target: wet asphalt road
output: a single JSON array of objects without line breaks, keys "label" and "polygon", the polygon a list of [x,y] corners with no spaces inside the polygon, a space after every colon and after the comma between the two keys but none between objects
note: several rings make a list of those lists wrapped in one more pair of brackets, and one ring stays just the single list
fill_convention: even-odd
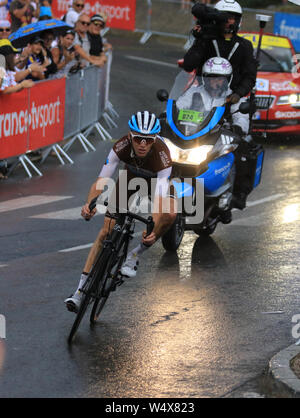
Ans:
[{"label": "wet asphalt road", "polygon": [[[69,150],[75,165],[60,166],[54,157],[49,157],[43,167],[44,177],[28,179],[20,168],[10,179],[0,184],[0,314],[5,314],[7,337],[0,347],[0,397],[237,397],[264,396],[257,383],[273,354],[294,342],[292,335],[292,316],[300,312],[299,297],[300,206],[299,202],[300,144],[267,144],[262,185],[248,198],[252,205],[242,212],[236,211],[231,225],[219,225],[213,236],[204,240],[191,233],[186,233],[177,255],[166,254],[160,243],[147,252],[140,266],[138,277],[127,281],[112,296],[104,310],[102,319],[94,329],[89,328],[88,317],[83,320],[73,345],[70,349],[66,341],[74,316],[65,310],[63,302],[77,284],[89,248],[73,248],[91,243],[96,235],[103,217],[97,216],[89,224],[78,217],[91,183],[96,177],[112,144],[92,139],[97,148],[96,152],[84,153],[78,144]],[[131,57],[141,57],[173,64],[183,55],[182,47],[153,39],[142,48],[134,39],[112,37],[115,48],[111,84],[111,101],[119,114],[118,127],[112,130],[113,137],[117,138],[127,130],[127,119],[132,112],[149,108],[157,113],[162,107],[155,99],[155,91],[162,87],[170,87],[177,71],[175,67],[139,61]],[[19,202],[15,208],[14,199]]]}]

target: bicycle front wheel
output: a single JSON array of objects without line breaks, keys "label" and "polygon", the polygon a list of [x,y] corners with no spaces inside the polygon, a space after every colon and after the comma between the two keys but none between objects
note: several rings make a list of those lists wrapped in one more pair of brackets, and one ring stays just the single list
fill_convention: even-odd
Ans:
[{"label": "bicycle front wheel", "polygon": [[83,288],[84,295],[74,322],[69,335],[68,339],[68,343],[71,344],[80,324],[85,313],[91,300],[96,297],[96,293],[101,279],[107,267],[107,263],[109,259],[110,253],[104,250],[99,256],[87,280],[86,284]]},{"label": "bicycle front wheel", "polygon": [[116,253],[112,255],[110,260],[107,264],[107,269],[103,276],[103,279],[99,285],[101,287],[97,297],[96,297],[91,313],[90,318],[90,322],[93,326],[96,323],[102,311],[109,296],[111,291],[115,288],[118,278],[119,272],[127,254],[128,243],[127,240],[123,240],[121,237]]},{"label": "bicycle front wheel", "polygon": [[91,294],[86,294],[88,295],[85,295],[82,301],[78,312],[76,316],[76,318],[71,329],[68,339],[68,344],[71,344],[79,326],[84,315],[89,304],[91,298]]}]

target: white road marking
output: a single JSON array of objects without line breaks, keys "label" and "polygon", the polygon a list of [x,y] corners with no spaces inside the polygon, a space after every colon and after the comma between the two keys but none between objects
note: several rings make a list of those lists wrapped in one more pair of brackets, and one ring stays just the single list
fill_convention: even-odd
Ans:
[{"label": "white road marking", "polygon": [[38,195],[32,195],[28,196],[14,199],[4,202],[0,202],[0,213],[15,210],[22,209],[26,208],[40,205],[47,204],[63,200],[72,198],[74,196],[60,196]]},{"label": "white road marking", "polygon": [[[66,253],[80,250],[92,247],[93,243],[88,243],[90,244],[86,244],[69,248],[61,250],[57,251],[61,253]],[[141,231],[137,232],[136,231],[133,235],[133,237],[137,237],[137,236],[141,235]]]},{"label": "white road marking", "polygon": [[[82,219],[81,214],[81,210],[82,206],[58,211],[50,212],[31,216],[31,218],[44,219],[68,220],[75,220]],[[107,208],[103,205],[97,205],[97,212],[95,216],[102,214],[102,215],[106,212]]]},{"label": "white road marking", "polygon": [[0,267],[1,268],[9,266],[6,264],[1,264]]},{"label": "white road marking", "polygon": [[[254,201],[247,201],[246,208],[255,206],[259,204],[265,203],[279,199],[279,198],[284,196],[284,194],[276,194]],[[238,211],[238,209],[234,208],[233,211]]]},{"label": "white road marking", "polygon": [[[78,207],[57,211],[44,213],[36,215],[31,216],[31,218],[41,219],[45,219],[68,220],[77,220],[82,219],[81,214],[81,210],[82,206]],[[140,204],[141,213],[145,214],[148,213],[148,200],[143,199]],[[97,204],[97,211],[95,216],[105,214],[107,210],[107,207],[101,204]],[[131,210],[134,205],[129,209]]]},{"label": "white road marking", "polygon": [[87,244],[78,246],[65,249],[61,250],[57,251],[59,252],[64,253],[75,251],[92,247],[93,243],[91,243]]},{"label": "white road marking", "polygon": [[[264,225],[266,221],[266,217],[264,213],[259,213],[259,214],[251,216],[247,216],[237,219],[233,220],[230,225],[245,226],[257,226]],[[284,194],[276,194],[254,201],[249,201],[247,202],[247,206],[246,208],[255,206],[263,203],[267,203],[275,200],[280,198],[284,196]],[[239,209],[233,209],[233,211],[237,211]]]},{"label": "white road marking", "polygon": [[269,311],[265,312],[261,312],[261,314],[266,315],[279,314],[283,314],[286,312],[284,311]]},{"label": "white road marking", "polygon": [[284,194],[276,194],[255,201],[251,201],[247,202],[247,207],[251,207],[256,205],[268,202],[279,199],[279,198],[284,196]]},{"label": "white road marking", "polygon": [[153,64],[170,67],[173,68],[179,68],[177,64],[173,64],[165,62],[155,60],[139,57],[128,55],[125,56],[125,57],[132,60],[148,63]]}]

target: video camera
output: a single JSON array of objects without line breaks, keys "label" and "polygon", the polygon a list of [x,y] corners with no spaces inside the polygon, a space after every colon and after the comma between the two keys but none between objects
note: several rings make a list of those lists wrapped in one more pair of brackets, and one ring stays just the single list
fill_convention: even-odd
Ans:
[{"label": "video camera", "polygon": [[228,20],[230,16],[227,12],[222,12],[205,5],[197,2],[192,7],[191,11],[193,15],[197,20],[196,24],[202,27],[200,32],[193,30],[192,33],[195,38],[210,39],[215,39],[219,36],[222,31],[222,27]]}]

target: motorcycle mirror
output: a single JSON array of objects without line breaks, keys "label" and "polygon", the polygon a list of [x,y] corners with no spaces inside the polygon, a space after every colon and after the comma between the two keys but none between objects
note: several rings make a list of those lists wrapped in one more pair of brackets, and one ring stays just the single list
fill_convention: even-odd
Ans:
[{"label": "motorcycle mirror", "polygon": [[158,90],[156,94],[158,99],[159,100],[163,102],[168,100],[169,95],[167,91],[165,89],[162,89]]},{"label": "motorcycle mirror", "polygon": [[251,107],[250,102],[248,101],[241,103],[239,107],[239,110],[238,111],[243,114],[246,114],[250,113]]}]

